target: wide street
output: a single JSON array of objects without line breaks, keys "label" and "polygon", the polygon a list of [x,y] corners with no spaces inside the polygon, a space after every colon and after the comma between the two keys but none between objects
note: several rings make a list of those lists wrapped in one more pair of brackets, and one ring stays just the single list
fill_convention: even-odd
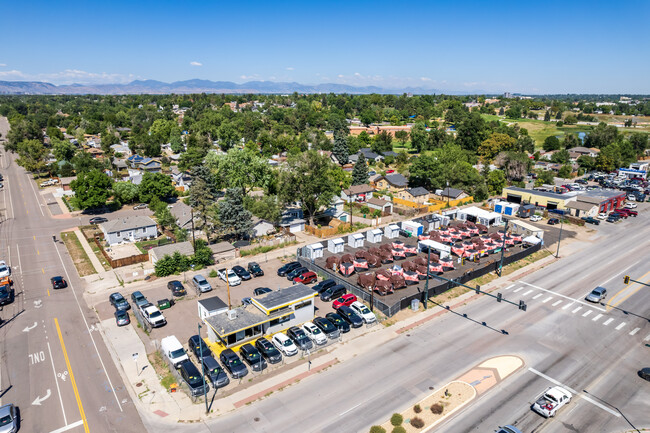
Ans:
[{"label": "wide street", "polygon": [[[87,308],[82,298],[83,287],[64,245],[51,239],[62,230],[79,224],[79,219],[52,219],[28,174],[15,163],[16,156],[3,152],[0,161],[0,170],[4,177],[4,188],[0,193],[0,258],[11,266],[16,298],[14,302],[1,308],[0,342],[1,366],[0,377],[1,403],[14,403],[19,407],[22,420],[21,431],[28,432],[113,432],[143,432],[144,427],[96,327],[97,320],[94,312]],[[51,288],[50,277],[61,274],[69,283],[69,288],[55,291]]]}]

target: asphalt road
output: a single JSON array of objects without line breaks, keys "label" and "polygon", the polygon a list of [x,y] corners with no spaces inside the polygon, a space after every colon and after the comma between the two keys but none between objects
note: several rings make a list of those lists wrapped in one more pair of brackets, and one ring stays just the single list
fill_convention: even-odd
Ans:
[{"label": "asphalt road", "polygon": [[[141,432],[145,429],[96,327],[97,320],[95,314],[85,306],[82,297],[83,288],[64,245],[51,239],[63,229],[78,225],[79,219],[51,219],[47,207],[27,173],[15,163],[15,156],[2,152],[0,159],[0,171],[4,176],[4,190],[0,192],[0,257],[11,266],[16,298],[14,302],[3,307],[0,313],[3,322],[0,326],[0,385],[2,403],[15,403],[20,409],[22,423],[21,432],[39,432],[89,431],[96,432]],[[62,274],[70,284],[68,288],[55,291],[51,288],[50,277]]]}]

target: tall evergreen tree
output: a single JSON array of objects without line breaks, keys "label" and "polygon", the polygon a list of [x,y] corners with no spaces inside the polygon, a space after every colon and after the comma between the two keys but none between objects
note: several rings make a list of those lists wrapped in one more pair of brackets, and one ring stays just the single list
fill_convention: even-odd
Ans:
[{"label": "tall evergreen tree", "polygon": [[352,185],[358,185],[367,183],[369,178],[368,173],[368,167],[364,156],[361,152],[357,161],[354,166],[352,174]]},{"label": "tall evergreen tree", "polygon": [[346,137],[340,131],[335,131],[334,136],[334,143],[332,151],[333,154],[341,165],[347,164],[349,161],[349,148]]},{"label": "tall evergreen tree", "polygon": [[551,119],[551,115],[549,111],[547,110],[545,113],[544,117],[544,121],[550,121]]},{"label": "tall evergreen tree", "polygon": [[204,232],[209,237],[213,230],[215,224],[214,217],[216,213],[214,211],[217,198],[217,191],[215,178],[209,168],[204,165],[192,167],[192,183],[189,189],[189,205],[193,208],[196,221],[195,228]]},{"label": "tall evergreen tree", "polygon": [[229,188],[226,191],[225,198],[218,203],[219,217],[221,228],[225,234],[229,234],[233,236],[238,240],[250,235],[253,227],[252,215],[249,211],[245,209],[243,201],[243,196],[240,188]]}]

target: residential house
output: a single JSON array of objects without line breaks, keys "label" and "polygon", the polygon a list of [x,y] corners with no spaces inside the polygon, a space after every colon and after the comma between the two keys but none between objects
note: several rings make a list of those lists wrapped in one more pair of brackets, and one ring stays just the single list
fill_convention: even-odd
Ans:
[{"label": "residential house", "polygon": [[286,209],[283,213],[281,217],[280,226],[287,229],[292,233],[304,231],[305,227],[306,221],[303,216],[303,212],[301,208],[296,206],[293,206]]},{"label": "residential house", "polygon": [[64,191],[70,191],[71,189],[71,182],[77,179],[76,175],[71,177],[62,177],[58,180],[60,180],[60,184]]},{"label": "residential house", "polygon": [[374,182],[378,190],[387,190],[393,193],[398,193],[404,190],[408,187],[408,181],[406,177],[399,173],[392,173],[384,176],[380,179]]},{"label": "residential house", "polygon": [[346,203],[344,200],[339,197],[335,196],[332,200],[329,208],[323,212],[323,215],[326,215],[332,218],[337,219],[343,222],[349,222],[349,213],[345,211],[345,207]]},{"label": "residential house", "polygon": [[191,184],[192,179],[190,173],[187,171],[180,171],[175,167],[174,167],[171,174],[172,182],[176,190],[181,191],[187,191]]},{"label": "residential house", "polygon": [[237,252],[234,246],[227,242],[220,242],[215,244],[209,244],[208,247],[212,250],[214,262],[217,263],[221,261],[233,259],[237,256]]},{"label": "residential house", "polygon": [[430,192],[426,188],[422,187],[416,187],[401,191],[397,196],[402,199],[421,204],[425,203],[429,200],[430,196]]},{"label": "residential house", "polygon": [[265,236],[275,231],[274,225],[270,222],[266,220],[255,217],[253,219],[253,236],[258,237]]},{"label": "residential house", "polygon": [[454,188],[447,187],[440,191],[438,195],[443,199],[455,200],[462,199],[468,197],[468,194],[467,194],[462,190]]},{"label": "residential house", "polygon": [[393,151],[385,151],[381,154],[385,157],[394,157],[394,158],[398,156],[398,153],[397,153]]},{"label": "residential house", "polygon": [[366,160],[370,162],[378,162],[384,159],[384,157],[383,156],[376,153],[369,148],[363,148],[359,150],[358,154],[363,154]]},{"label": "residential house", "polygon": [[126,216],[100,224],[100,228],[103,232],[105,241],[110,245],[113,245],[125,242],[134,242],[146,239],[151,239],[157,237],[158,233],[156,222],[148,216]]},{"label": "residential house", "polygon": [[127,157],[131,155],[131,151],[128,145],[129,144],[125,142],[121,142],[118,144],[114,144],[110,146],[114,153],[118,153],[123,155],[121,156]]},{"label": "residential house", "polygon": [[98,159],[102,159],[103,157],[104,152],[100,149],[102,148],[88,148],[86,152],[90,154],[93,158]]},{"label": "residential house", "polygon": [[375,188],[377,187],[376,182],[383,177],[381,174],[375,174],[369,177],[369,185]]},{"label": "residential house", "polygon": [[599,149],[592,149],[580,146],[572,148],[568,149],[567,149],[570,154],[573,153],[578,154],[578,156],[585,156],[594,157],[598,156],[599,152],[600,152]]},{"label": "residential house", "polygon": [[114,157],[112,160],[112,163],[115,169],[119,171],[120,170],[127,170],[128,166],[125,159],[119,159]]},{"label": "residential house", "polygon": [[128,164],[133,168],[143,170],[143,171],[156,173],[161,172],[162,165],[160,161],[150,158],[146,158],[136,154],[129,157],[127,159]]},{"label": "residential house", "polygon": [[373,197],[367,201],[367,205],[370,209],[379,210],[383,213],[387,214],[391,214],[393,211],[393,202],[389,201],[375,197]]},{"label": "residential house", "polygon": [[[171,214],[176,218],[176,223],[181,229],[185,229],[191,232],[192,228],[192,209],[190,206],[179,200],[173,204],[170,209]],[[199,231],[196,231],[195,234],[199,233]]]},{"label": "residential house", "polygon": [[188,257],[194,255],[194,249],[192,244],[189,240],[184,242],[172,243],[161,246],[155,247],[149,250],[149,258],[152,264],[155,265],[157,261],[161,259],[167,255],[171,256],[178,251],[182,255]]},{"label": "residential house", "polygon": [[343,189],[341,193],[341,197],[343,201],[347,202],[351,201],[356,202],[364,202],[371,198],[374,191],[374,188],[367,184],[362,184],[360,185],[354,185],[347,189]]}]

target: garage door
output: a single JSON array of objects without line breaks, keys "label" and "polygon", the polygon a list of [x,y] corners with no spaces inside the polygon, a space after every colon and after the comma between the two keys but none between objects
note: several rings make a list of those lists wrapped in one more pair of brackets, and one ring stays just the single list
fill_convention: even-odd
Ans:
[{"label": "garage door", "polygon": [[507,201],[513,203],[521,204],[521,196],[509,194],[507,194]]}]

